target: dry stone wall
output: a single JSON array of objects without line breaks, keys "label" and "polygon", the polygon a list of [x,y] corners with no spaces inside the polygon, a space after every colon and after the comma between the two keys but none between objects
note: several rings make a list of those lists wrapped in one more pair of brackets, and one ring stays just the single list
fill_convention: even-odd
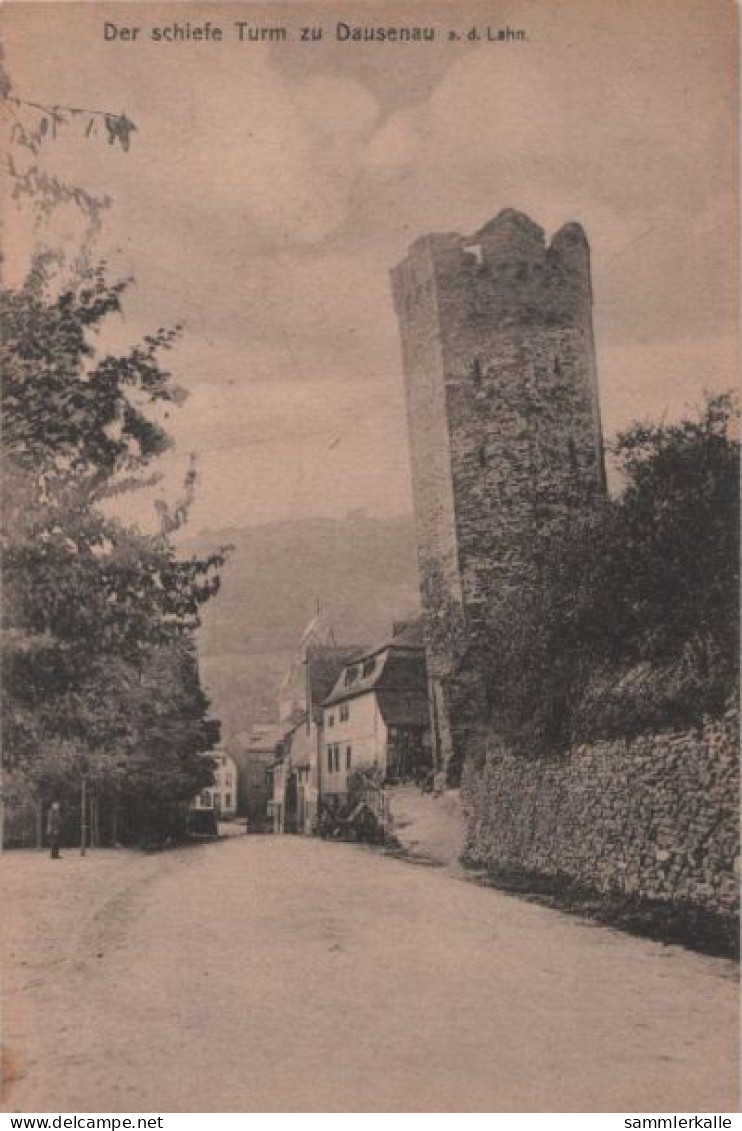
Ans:
[{"label": "dry stone wall", "polygon": [[466,763],[462,784],[462,801],[466,821],[465,860],[497,870],[558,878],[601,892],[692,905],[727,917],[739,915],[739,722],[736,710],[696,731],[649,733],[627,742],[614,740],[576,747],[567,757],[532,761],[511,755],[490,738],[483,758]]}]

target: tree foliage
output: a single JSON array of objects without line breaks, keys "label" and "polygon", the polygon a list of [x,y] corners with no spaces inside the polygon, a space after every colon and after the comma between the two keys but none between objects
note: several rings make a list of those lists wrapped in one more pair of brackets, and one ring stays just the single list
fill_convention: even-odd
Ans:
[{"label": "tree foliage", "polygon": [[[86,266],[94,239],[101,230],[103,216],[113,202],[108,195],[96,195],[80,185],[70,183],[55,174],[44,159],[44,151],[62,135],[78,133],[83,138],[104,137],[110,146],[119,146],[125,152],[129,151],[133,134],[137,128],[124,112],[117,114],[106,110],[58,104],[51,105],[17,95],[5,66],[0,44],[0,134],[4,142],[0,171],[10,188],[6,197],[22,206],[30,204],[38,232],[60,207],[70,205],[84,218],[85,230],[78,255],[78,262]],[[61,267],[66,257],[61,247],[47,250]]]},{"label": "tree foliage", "polygon": [[617,436],[612,449],[623,478],[622,493],[575,514],[569,523],[535,532],[528,550],[529,565],[518,588],[501,594],[490,609],[485,641],[469,651],[461,663],[462,675],[473,669],[484,671],[488,716],[516,748],[531,754],[563,748],[576,740],[636,733],[644,729],[698,723],[704,715],[722,713],[736,685],[739,611],[739,451],[737,405],[729,394],[708,397],[699,415],[673,424],[637,424]]},{"label": "tree foliage", "polygon": [[159,330],[123,355],[97,354],[90,341],[108,317],[119,310],[126,283],[108,283],[100,266],[54,296],[44,286],[43,271],[37,269],[20,290],[0,293],[0,328],[2,332],[4,443],[3,555],[4,559],[4,762],[13,773],[21,773],[42,796],[76,791],[81,767],[86,765],[101,794],[124,806],[124,825],[135,835],[150,835],[162,817],[210,781],[210,766],[201,756],[219,737],[199,682],[194,640],[201,606],[217,592],[224,553],[182,559],[177,553],[171,536],[186,519],[196,468],[189,470],[183,501],[172,510],[161,505],[159,530],[151,535],[112,517],[111,497],[155,482],[152,467],[171,442],[151,413],[159,405],[179,404],[184,395],[160,361],[179,331]]}]

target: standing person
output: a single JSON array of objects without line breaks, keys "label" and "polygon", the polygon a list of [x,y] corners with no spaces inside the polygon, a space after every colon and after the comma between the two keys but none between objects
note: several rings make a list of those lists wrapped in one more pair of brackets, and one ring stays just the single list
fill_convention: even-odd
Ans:
[{"label": "standing person", "polygon": [[61,815],[60,804],[58,801],[54,801],[51,806],[47,818],[47,822],[46,829],[48,841],[50,848],[50,855],[52,859],[59,859],[60,855]]}]

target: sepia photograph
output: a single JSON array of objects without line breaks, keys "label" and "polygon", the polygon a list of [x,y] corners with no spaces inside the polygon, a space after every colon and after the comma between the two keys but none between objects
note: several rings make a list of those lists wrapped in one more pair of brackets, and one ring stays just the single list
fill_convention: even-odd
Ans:
[{"label": "sepia photograph", "polygon": [[0,8],[0,350],[2,378],[2,826],[0,951],[3,1127],[183,1128],[187,1114],[270,1113],[540,1113],[539,1122],[594,1113],[597,1127],[731,1127],[739,1106],[739,8],[728,0],[9,0]]}]

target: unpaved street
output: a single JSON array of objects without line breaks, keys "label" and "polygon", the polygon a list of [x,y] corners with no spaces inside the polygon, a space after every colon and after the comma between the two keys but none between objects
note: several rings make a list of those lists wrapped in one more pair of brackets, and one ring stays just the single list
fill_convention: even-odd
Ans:
[{"label": "unpaved street", "polygon": [[444,871],[388,858],[370,849],[298,838],[245,837],[153,856],[100,850],[82,859],[69,851],[59,863],[31,852],[7,853],[3,861],[5,897],[12,911],[4,916],[5,993],[4,1032],[10,1066],[5,1109],[42,1112],[231,1111],[243,1112],[728,1111],[736,1109],[735,989],[732,964],[612,932],[458,879]]}]

